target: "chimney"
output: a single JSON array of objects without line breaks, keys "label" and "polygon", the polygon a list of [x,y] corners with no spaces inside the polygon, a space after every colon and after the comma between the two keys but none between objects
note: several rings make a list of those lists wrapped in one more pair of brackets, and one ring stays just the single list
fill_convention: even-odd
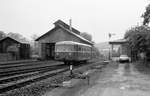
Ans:
[{"label": "chimney", "polygon": [[72,19],[69,19],[69,21],[70,31],[72,31]]}]

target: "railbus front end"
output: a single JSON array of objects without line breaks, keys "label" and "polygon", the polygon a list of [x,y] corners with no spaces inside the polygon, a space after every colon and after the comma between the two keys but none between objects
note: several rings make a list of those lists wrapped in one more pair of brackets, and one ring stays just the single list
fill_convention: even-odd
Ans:
[{"label": "railbus front end", "polygon": [[72,64],[76,62],[86,61],[91,59],[91,46],[89,45],[76,42],[70,41],[60,41],[62,42],[57,42],[55,46],[55,60],[63,61],[65,64]]}]

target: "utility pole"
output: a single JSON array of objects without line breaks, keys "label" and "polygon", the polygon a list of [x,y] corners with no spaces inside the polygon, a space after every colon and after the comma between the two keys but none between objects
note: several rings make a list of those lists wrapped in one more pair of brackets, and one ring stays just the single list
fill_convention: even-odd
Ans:
[{"label": "utility pole", "polygon": [[[110,33],[108,34],[109,38],[109,43],[111,38],[111,37],[116,34],[112,33]],[[108,57],[109,61],[111,58],[111,53],[113,52],[110,53],[110,49],[111,49],[109,45],[109,52]],[[113,44],[112,46],[112,50],[111,51],[113,51]]]},{"label": "utility pole", "polygon": [[69,19],[69,21],[70,31],[72,31],[72,19]]},{"label": "utility pole", "polygon": [[[72,63],[68,64],[70,65],[70,76],[74,75],[73,74],[73,64]],[[69,19],[69,28],[72,33],[72,19]]]},{"label": "utility pole", "polygon": [[[109,51],[108,56],[108,60],[110,60],[110,45],[109,47]],[[109,38],[109,42],[110,42],[111,34],[110,33],[108,34]]]}]

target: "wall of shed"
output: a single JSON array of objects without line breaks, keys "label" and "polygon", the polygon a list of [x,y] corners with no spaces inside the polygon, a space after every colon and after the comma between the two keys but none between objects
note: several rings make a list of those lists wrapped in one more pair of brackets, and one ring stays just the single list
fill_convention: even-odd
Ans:
[{"label": "wall of shed", "polygon": [[51,32],[45,36],[43,37],[38,41],[39,45],[39,55],[43,60],[45,57],[45,51],[43,49],[44,46],[43,43],[55,43],[61,41],[73,41],[81,43],[90,44],[81,39],[75,36],[68,32],[66,32],[66,30],[60,28],[56,30]]},{"label": "wall of shed", "polygon": [[19,58],[22,59],[30,59],[30,45],[28,44],[20,44],[19,49]]},{"label": "wall of shed", "polygon": [[6,39],[0,42],[0,61],[6,61],[13,60],[26,59],[30,59],[30,45],[29,44],[25,44],[19,43],[13,40],[8,38],[9,39]]},{"label": "wall of shed", "polygon": [[0,53],[6,53],[7,51],[7,49],[9,46],[18,44],[20,43],[17,43],[14,41],[10,39],[8,39],[4,40],[4,41],[0,43]]},{"label": "wall of shed", "polygon": [[15,58],[11,55],[13,54],[7,53],[0,53],[0,61],[8,61],[15,60]]}]

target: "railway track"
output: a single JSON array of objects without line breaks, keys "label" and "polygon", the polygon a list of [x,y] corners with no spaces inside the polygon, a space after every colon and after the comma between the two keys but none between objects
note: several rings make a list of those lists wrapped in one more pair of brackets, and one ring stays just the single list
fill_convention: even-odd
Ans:
[{"label": "railway track", "polygon": [[17,62],[9,63],[11,62],[7,63],[0,63],[0,68],[8,68],[15,67],[26,66],[39,64],[44,63],[54,63],[54,61],[28,61],[24,62]]},{"label": "railway track", "polygon": [[57,62],[56,64],[56,62],[52,64],[49,63],[51,62],[46,62],[47,61],[43,62],[32,62],[17,64],[17,69],[15,65],[12,66],[11,64],[2,65],[2,67],[0,64],[0,94],[1,94],[8,91],[23,87],[32,83],[35,82],[45,79],[58,74],[59,73],[63,72],[67,70],[69,70],[69,68],[65,65]]},{"label": "railway track", "polygon": [[[26,66],[25,64],[18,65],[21,67],[16,68],[14,67],[12,68],[7,65],[5,69],[10,69],[4,72],[2,71],[0,71],[0,95],[5,93],[6,92],[19,88],[23,87],[27,85],[31,85],[29,84],[40,81],[51,77],[64,72],[69,71],[69,66],[63,64],[57,63],[51,65],[48,63],[44,62],[44,64],[40,63],[35,62],[37,63],[36,64],[32,64],[31,62],[31,66],[27,63],[25,63],[29,65]],[[74,67],[77,68],[86,64],[80,64]],[[11,64],[10,66],[12,66]],[[0,68],[1,70],[1,66]],[[21,66],[22,65],[24,66]]]},{"label": "railway track", "polygon": [[0,88],[0,94],[1,94],[8,91],[23,87],[32,83],[40,81],[44,79],[46,79],[61,73],[64,72],[68,71],[70,69],[66,68],[63,68],[62,70],[50,72],[40,76],[40,75],[34,77],[28,78],[30,79],[25,79],[21,81],[19,81],[16,83],[8,83],[5,85],[1,87]]},{"label": "railway track", "polygon": [[14,61],[10,62],[0,62],[0,65],[4,65],[17,64],[27,63],[36,62],[40,62],[37,60],[27,60],[25,61],[20,61],[12,62]]},{"label": "railway track", "polygon": [[39,62],[41,63],[37,62],[39,63],[35,62],[37,63],[32,64],[34,63],[28,63],[25,65],[24,63],[22,66],[22,64],[17,67],[11,65],[9,66],[5,66],[1,67],[0,65],[0,78],[13,75],[18,74],[26,73],[38,71],[44,69],[50,68],[55,65],[56,67],[56,65],[60,66],[61,65],[60,62],[51,63],[49,62]]},{"label": "railway track", "polygon": [[[28,71],[28,69],[26,73],[25,70],[22,74],[19,72],[15,72],[17,73],[13,72],[15,73],[9,73],[9,75],[12,74],[10,75],[14,74],[15,75],[7,77],[1,78],[0,79],[0,84],[2,84],[8,82],[17,80],[25,78],[32,76],[33,76],[45,73],[51,71],[52,71],[58,68],[62,68],[66,66],[62,65],[56,65],[58,66],[54,66],[57,68],[52,68],[50,65],[50,67],[35,69],[37,70]],[[6,75],[8,76],[8,74],[3,74]],[[18,74],[19,73],[19,76]]]}]

